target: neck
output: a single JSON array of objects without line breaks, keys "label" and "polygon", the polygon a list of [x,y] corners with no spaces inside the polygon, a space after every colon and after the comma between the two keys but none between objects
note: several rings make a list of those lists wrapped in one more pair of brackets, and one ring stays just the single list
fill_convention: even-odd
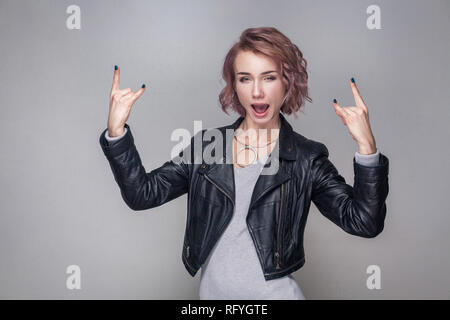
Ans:
[{"label": "neck", "polygon": [[279,134],[279,131],[281,127],[281,120],[278,114],[277,116],[270,120],[268,123],[261,126],[252,121],[248,116],[243,120],[237,129],[236,137],[241,138],[241,142],[245,142],[252,145],[264,145],[268,142],[272,140],[276,140]]},{"label": "neck", "polygon": [[246,131],[250,129],[252,129],[258,131],[258,129],[264,129],[268,131],[270,131],[270,129],[278,130],[281,126],[281,120],[279,116],[279,115],[274,116],[270,121],[265,124],[260,124],[256,123],[248,116],[246,116],[240,125],[239,128]]}]

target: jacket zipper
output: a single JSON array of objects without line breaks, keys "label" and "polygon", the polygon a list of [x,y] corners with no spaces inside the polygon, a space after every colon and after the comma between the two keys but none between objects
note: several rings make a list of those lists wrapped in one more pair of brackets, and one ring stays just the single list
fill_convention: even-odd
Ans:
[{"label": "jacket zipper", "polygon": [[[230,196],[221,188],[216,184],[205,174],[203,174],[205,178],[209,181],[214,185],[230,199],[233,205],[232,215],[233,217],[234,211],[234,206],[235,206],[234,202]],[[227,223],[225,227],[226,228],[232,219],[232,217]],[[253,233],[251,229],[251,228],[249,229],[253,238]],[[277,265],[277,269],[280,269],[279,265],[278,267]]]},{"label": "jacket zipper", "polygon": [[[195,200],[198,193],[199,193],[198,188],[199,181],[200,179],[200,175],[198,174],[197,176],[195,185],[194,190],[195,193],[192,195],[192,199],[194,199]],[[187,230],[188,228],[189,230],[190,224],[190,220],[188,226]]]},{"label": "jacket zipper", "polygon": [[[281,263],[281,259],[280,255],[281,247],[280,235],[281,231],[282,216],[283,196],[283,183],[281,186],[281,197],[280,212],[279,217],[280,215],[280,221],[278,231],[277,241],[278,243],[278,251],[274,252],[277,259],[277,264],[276,269],[281,269],[280,265]],[[233,199],[221,188],[215,183],[205,174],[203,174],[206,179],[214,185],[232,201],[233,207],[233,209],[235,205]],[[227,223],[225,227],[228,225],[231,220],[231,218]]]},{"label": "jacket zipper", "polygon": [[[203,174],[206,179],[214,185],[223,193],[229,198],[232,203],[233,207],[232,212],[232,218],[234,213],[234,208],[235,204],[232,198],[221,188],[215,183],[205,174]],[[232,219],[233,218],[229,219],[229,220],[225,226],[225,228],[226,228]]]},{"label": "jacket zipper", "polygon": [[281,269],[281,265],[280,267],[281,262],[281,258],[280,254],[281,250],[281,238],[282,222],[283,215],[282,217],[283,197],[283,185],[282,183],[281,188],[280,203],[279,220],[277,238],[277,250],[275,253],[276,260],[277,262],[276,269]]},{"label": "jacket zipper", "polygon": [[230,199],[233,204],[233,206],[235,205],[233,199],[221,188],[215,183],[205,174],[203,174],[206,179],[214,185],[223,193]]},{"label": "jacket zipper", "polygon": [[[198,191],[199,176],[197,176],[197,178],[194,190],[195,190],[195,194],[193,195],[192,196],[193,199],[197,198],[195,197]],[[186,258],[189,258],[190,254],[189,249],[190,251],[190,247],[191,246],[187,245],[186,250]],[[190,221],[188,221],[187,228],[188,231],[190,226]]]}]

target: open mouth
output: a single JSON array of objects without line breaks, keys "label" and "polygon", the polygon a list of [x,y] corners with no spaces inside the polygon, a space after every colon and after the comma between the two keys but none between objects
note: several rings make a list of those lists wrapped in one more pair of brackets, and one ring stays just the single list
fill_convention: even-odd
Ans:
[{"label": "open mouth", "polygon": [[265,115],[269,107],[269,104],[253,104],[251,105],[254,111],[257,115]]}]

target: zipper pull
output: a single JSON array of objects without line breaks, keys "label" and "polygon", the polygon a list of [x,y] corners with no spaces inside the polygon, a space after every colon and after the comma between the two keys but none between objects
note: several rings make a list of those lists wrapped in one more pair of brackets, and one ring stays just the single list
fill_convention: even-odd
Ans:
[{"label": "zipper pull", "polygon": [[189,247],[188,245],[186,249],[187,253],[187,258],[189,258]]},{"label": "zipper pull", "polygon": [[279,262],[280,261],[279,257],[279,253],[277,252],[275,252],[275,254],[277,262],[276,269],[281,269]]}]

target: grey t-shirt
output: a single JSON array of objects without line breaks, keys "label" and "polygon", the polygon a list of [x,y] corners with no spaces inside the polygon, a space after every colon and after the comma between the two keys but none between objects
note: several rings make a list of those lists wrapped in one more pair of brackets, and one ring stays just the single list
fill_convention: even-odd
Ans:
[{"label": "grey t-shirt", "polygon": [[236,203],[232,219],[216,244],[202,268],[199,294],[200,300],[215,299],[259,300],[276,299],[305,300],[303,294],[295,279],[291,275],[267,281],[266,282],[257,253],[246,223],[246,219],[254,187],[267,158],[267,157],[242,168],[234,168]]}]

